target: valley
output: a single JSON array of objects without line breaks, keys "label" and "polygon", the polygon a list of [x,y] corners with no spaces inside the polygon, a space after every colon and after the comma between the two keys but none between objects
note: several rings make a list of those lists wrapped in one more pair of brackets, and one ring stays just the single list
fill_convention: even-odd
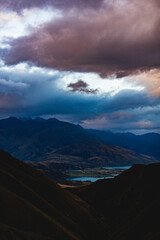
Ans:
[{"label": "valley", "polygon": [[99,180],[99,179],[103,179],[114,178],[116,176],[117,176],[127,169],[131,167],[130,166],[120,167],[116,166],[118,167],[109,167],[103,168],[105,167],[97,168],[90,168],[82,170],[72,170],[64,172],[68,175],[67,180],[74,181],[80,181],[84,182],[84,180],[89,182],[93,182]]},{"label": "valley", "polygon": [[[9,118],[0,120],[0,148],[10,153],[14,157],[20,159],[40,171],[53,180],[60,184],[75,185],[80,185],[84,184],[84,181],[94,181],[103,178],[108,178],[113,177],[122,172],[120,167],[131,166],[136,163],[139,164],[147,164],[154,163],[159,161],[158,149],[159,135],[150,134],[150,137],[154,138],[154,147],[156,147],[156,153],[157,159],[153,154],[147,155],[137,151],[133,151],[133,148],[129,149],[128,144],[125,149],[122,143],[128,143],[133,139],[139,138],[130,134],[127,134],[127,141],[125,136],[106,132],[89,130],[83,128],[79,125],[72,124],[67,122],[60,121],[54,118],[46,120],[41,118],[24,120],[12,117]],[[141,141],[137,141],[137,144],[141,144],[139,147],[146,144],[146,140],[149,136],[141,136]],[[152,144],[147,140],[147,149],[151,149]],[[113,169],[112,166],[118,166],[120,169]],[[137,140],[133,140],[134,146],[135,146]],[[116,140],[115,145],[111,144]],[[118,146],[118,144],[122,144],[123,146]]]}]

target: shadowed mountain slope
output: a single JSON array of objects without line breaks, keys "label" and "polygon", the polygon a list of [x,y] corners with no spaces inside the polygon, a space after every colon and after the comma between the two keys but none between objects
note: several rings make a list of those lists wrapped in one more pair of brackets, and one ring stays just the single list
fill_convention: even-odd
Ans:
[{"label": "shadowed mountain slope", "polygon": [[85,129],[78,125],[76,125],[54,119],[45,120],[40,118],[33,120],[32,119],[23,121],[12,117],[8,119],[0,120],[0,147],[14,156],[24,161],[35,161],[39,162],[46,161],[65,162],[68,164],[72,164],[81,166],[86,167],[114,165],[131,165],[134,163],[146,163],[155,162],[155,159],[147,156],[141,155],[136,153],[119,147],[115,147],[110,144],[105,144],[101,138],[90,133]]},{"label": "shadowed mountain slope", "polygon": [[135,165],[118,176],[113,179],[105,180],[100,180],[93,184],[89,186],[73,189],[72,191],[89,203],[105,220],[104,221],[108,223],[110,227],[111,235],[111,240],[140,240],[144,239],[151,240],[160,239],[159,217],[160,215],[160,191],[159,187],[160,183],[160,164],[152,164],[147,166],[145,165]]},{"label": "shadowed mountain slope", "polygon": [[40,172],[20,161],[12,157],[7,153],[1,150],[0,151],[0,226],[0,239],[3,240],[54,240],[82,240],[97,239],[103,237],[103,230],[97,223],[91,209],[88,204],[76,196],[62,189]]},{"label": "shadowed mountain slope", "polygon": [[98,138],[84,130],[83,128],[78,125],[76,125],[65,122],[60,121],[56,119],[51,119],[40,121],[39,119],[23,121],[13,117],[7,118],[9,119],[0,120],[0,148],[3,149],[13,155],[13,156],[25,161],[29,160],[36,161],[44,154],[64,146],[71,144],[75,142],[101,142]]},{"label": "shadowed mountain slope", "polygon": [[151,163],[156,160],[148,156],[139,154],[129,150],[115,146],[101,143],[75,143],[68,146],[66,146],[55,151],[55,154],[62,154],[61,158],[63,158],[63,156],[73,157],[74,156],[80,159],[78,160],[82,162],[83,162],[93,167],[96,166],[111,166],[118,165],[116,166],[127,165],[132,165],[135,163],[142,163],[147,164]]},{"label": "shadowed mountain slope", "polygon": [[160,134],[156,133],[150,133],[142,135],[137,135],[130,133],[114,133],[110,131],[90,130],[87,131],[102,140],[104,143],[111,144],[125,148],[132,150],[138,153],[147,155],[152,156],[160,160]]}]

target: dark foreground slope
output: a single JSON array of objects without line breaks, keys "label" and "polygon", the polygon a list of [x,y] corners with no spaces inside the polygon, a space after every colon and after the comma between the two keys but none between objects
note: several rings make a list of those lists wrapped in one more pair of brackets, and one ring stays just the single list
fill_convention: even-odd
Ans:
[{"label": "dark foreground slope", "polygon": [[160,229],[159,225],[160,207],[160,164],[152,164],[147,166],[143,165],[135,165],[130,169],[126,171],[114,179],[106,180],[101,180],[91,185],[86,187],[82,187],[76,190],[72,190],[91,205],[105,220],[103,220],[109,224],[111,235],[111,239],[114,240],[156,240],[160,239]]},{"label": "dark foreground slope", "polygon": [[85,187],[75,188],[71,190],[72,193],[63,189],[36,170],[20,161],[13,158],[7,153],[0,150],[0,239],[3,240],[94,240],[104,239],[113,240],[156,240],[160,239],[159,217],[160,215],[160,164],[142,165],[135,165],[114,179],[106,180],[100,180],[95,183]]},{"label": "dark foreground slope", "polygon": [[85,240],[102,239],[103,231],[97,223],[91,210],[88,204],[76,196],[62,189],[56,184],[48,179],[46,176],[20,161],[15,159],[5,152],[0,150],[0,239],[3,240],[67,240]]}]

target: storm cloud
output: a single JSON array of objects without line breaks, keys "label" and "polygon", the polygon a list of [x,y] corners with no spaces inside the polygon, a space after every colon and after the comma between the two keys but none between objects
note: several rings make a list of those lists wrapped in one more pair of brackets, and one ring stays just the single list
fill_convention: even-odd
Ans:
[{"label": "storm cloud", "polygon": [[[159,68],[160,64],[160,31],[159,27],[160,21],[160,8],[159,1],[135,0],[131,1],[125,0],[120,1],[105,1],[103,8],[95,9],[85,9],[81,11],[77,10],[66,13],[60,18],[47,23],[36,29],[30,35],[9,41],[11,48],[3,54],[6,64],[11,65],[26,61],[31,62],[40,66],[61,70],[91,72],[97,72],[102,76],[115,75],[120,78],[121,77],[138,73],[142,71],[147,71],[154,68]],[[90,6],[92,1],[86,1]]]},{"label": "storm cloud", "polygon": [[[48,15],[46,11],[56,13],[58,8],[58,16],[50,18],[44,21],[39,21],[39,24],[28,26],[26,21],[21,37],[8,35],[7,30],[5,37],[1,36],[0,57],[4,62],[4,69],[0,68],[0,117],[13,115],[18,117],[57,116],[61,119],[75,122],[89,128],[93,127],[96,128],[116,130],[129,130],[142,129],[159,131],[160,103],[160,26],[160,0],[132,0],[54,0],[36,0],[32,1],[18,0],[0,0],[0,7],[4,15],[1,16],[4,21],[10,21],[11,12],[20,22],[27,17],[32,18],[37,8],[44,11],[44,15]],[[97,87],[93,78],[93,85],[91,81],[84,78],[66,78],[66,82],[62,80],[65,75],[77,72],[89,74],[89,72],[98,73],[100,77],[97,81],[106,80],[121,81],[126,87],[125,91],[115,85],[110,93],[110,88],[104,85],[104,92]],[[28,64],[26,69],[20,69],[16,70],[17,65],[25,62]],[[136,90],[127,89],[126,81],[123,83],[123,79],[133,84]],[[24,9],[30,9],[25,13]],[[49,72],[55,71],[54,75]],[[60,87],[60,83],[65,86]],[[117,80],[114,78],[121,78]]]},{"label": "storm cloud", "polygon": [[[94,128],[118,130],[123,129],[123,130],[142,129],[142,128],[146,129],[159,131],[158,126],[160,114],[160,100],[158,97],[148,96],[146,92],[133,90],[124,90],[112,95],[110,93],[102,94],[86,94],[83,92],[70,92],[69,89],[60,89],[57,84],[63,77],[65,73],[54,72],[52,76],[47,69],[30,68],[28,67],[25,68],[20,66],[16,69],[0,69],[0,113],[1,117],[13,116],[20,117],[34,117],[41,116],[45,117],[50,116],[58,117],[59,119],[71,121],[75,123],[82,124],[82,126],[89,128]],[[71,82],[72,87],[82,87],[86,88],[89,86],[83,81],[77,81],[74,86]]]}]

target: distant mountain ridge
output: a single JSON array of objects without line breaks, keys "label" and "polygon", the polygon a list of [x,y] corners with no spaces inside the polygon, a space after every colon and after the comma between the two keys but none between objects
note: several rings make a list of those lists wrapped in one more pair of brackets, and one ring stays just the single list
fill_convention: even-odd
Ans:
[{"label": "distant mountain ridge", "polygon": [[91,129],[87,131],[101,139],[104,143],[111,144],[121,147],[129,149],[139,153],[147,155],[152,156],[160,160],[160,134],[156,133],[149,133],[141,135],[137,135],[130,133],[114,133],[110,131],[106,131],[96,130]]},{"label": "distant mountain ridge", "polygon": [[43,161],[49,161],[64,162],[68,164],[73,164],[74,166],[91,167],[112,165],[131,165],[135,163],[150,163],[156,161],[154,158],[139,154],[129,150],[111,145],[111,143],[106,143],[104,139],[96,134],[85,129],[78,125],[60,121],[54,118],[46,120],[41,118],[22,120],[12,117],[6,119],[0,120],[0,147],[14,156],[24,161],[34,161],[38,162]]}]

